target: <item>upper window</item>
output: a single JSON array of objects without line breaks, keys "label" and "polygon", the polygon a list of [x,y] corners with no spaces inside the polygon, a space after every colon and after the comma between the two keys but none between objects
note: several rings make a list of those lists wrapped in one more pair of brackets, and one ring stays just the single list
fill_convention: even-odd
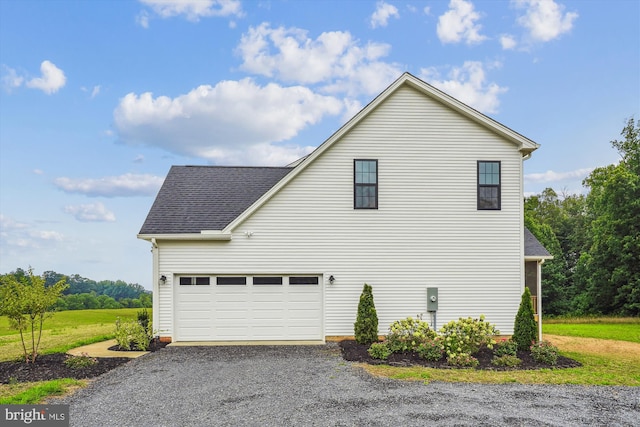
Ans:
[{"label": "upper window", "polygon": [[378,209],[378,164],[377,160],[354,160],[354,209]]},{"label": "upper window", "polygon": [[498,161],[478,161],[477,209],[480,210],[501,210],[501,163]]}]

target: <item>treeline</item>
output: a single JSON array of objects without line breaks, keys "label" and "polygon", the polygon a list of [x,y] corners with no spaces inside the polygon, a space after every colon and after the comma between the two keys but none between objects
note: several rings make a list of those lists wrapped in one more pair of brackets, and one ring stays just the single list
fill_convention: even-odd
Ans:
[{"label": "treeline", "polygon": [[[60,274],[54,271],[45,271],[42,276],[45,281],[45,287],[50,287],[64,278],[69,287],[63,291],[63,295],[57,300],[53,308],[58,311],[69,310],[127,308],[152,308],[152,293],[137,283],[127,283],[121,280],[113,281],[109,280],[97,281],[85,278],[77,274],[69,275]],[[19,268],[9,274],[20,280],[29,280],[28,271]]]},{"label": "treeline", "polygon": [[633,119],[629,119],[621,134],[624,139],[611,141],[612,146],[619,152],[621,159],[619,163],[596,169],[582,182],[588,190],[587,195],[558,195],[552,188],[547,188],[540,194],[525,198],[525,224],[555,258],[543,264],[543,312],[553,315],[640,315],[640,122],[636,125]]}]

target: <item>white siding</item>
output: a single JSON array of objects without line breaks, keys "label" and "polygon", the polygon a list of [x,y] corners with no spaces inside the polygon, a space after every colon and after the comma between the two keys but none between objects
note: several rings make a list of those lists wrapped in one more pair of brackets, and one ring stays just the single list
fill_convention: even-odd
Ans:
[{"label": "white siding", "polygon": [[[173,274],[324,274],[325,335],[352,335],[359,295],[365,282],[372,286],[382,334],[393,320],[426,312],[426,287],[439,287],[438,327],[452,319],[483,314],[504,333],[511,333],[523,283],[522,202],[521,178],[522,158],[515,145],[414,90],[404,85],[235,230],[230,242],[160,242],[159,272],[169,277]],[[355,158],[379,160],[379,210],[353,210],[353,162]],[[502,162],[502,209],[498,211],[477,211],[477,160],[498,160]],[[160,328],[171,330],[171,285],[160,286]],[[330,274],[337,278],[333,286],[327,283]]]}]

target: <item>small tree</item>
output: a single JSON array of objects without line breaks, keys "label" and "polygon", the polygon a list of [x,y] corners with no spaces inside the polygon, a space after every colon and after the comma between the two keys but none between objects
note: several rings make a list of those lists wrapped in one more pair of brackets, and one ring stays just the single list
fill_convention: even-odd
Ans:
[{"label": "small tree", "polygon": [[[34,363],[38,354],[44,320],[52,314],[48,310],[53,307],[62,293],[68,286],[63,279],[49,287],[45,287],[45,278],[33,275],[33,271],[30,267],[27,275],[17,277],[11,274],[0,277],[0,314],[8,317],[10,326],[19,331],[24,353],[25,361]],[[25,330],[29,334],[31,343],[29,353],[25,339]]]},{"label": "small tree", "polygon": [[356,321],[354,325],[355,339],[359,344],[364,344],[368,345],[378,341],[378,319],[372,292],[372,286],[365,284],[359,301],[357,317]]},{"label": "small tree", "polygon": [[532,305],[530,290],[526,287],[525,288],[518,312],[515,319],[513,339],[517,344],[519,350],[525,351],[529,349],[532,344],[537,341],[537,324],[534,317],[534,313]]}]

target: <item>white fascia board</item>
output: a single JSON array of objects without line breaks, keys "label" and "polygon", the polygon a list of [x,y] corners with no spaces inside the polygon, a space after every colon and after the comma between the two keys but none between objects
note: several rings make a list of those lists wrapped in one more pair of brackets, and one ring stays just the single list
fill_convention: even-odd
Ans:
[{"label": "white fascia board", "polygon": [[144,240],[151,241],[151,239],[156,239],[157,241],[168,240],[186,240],[184,241],[193,240],[209,240],[228,241],[232,239],[232,234],[223,232],[218,230],[213,230],[211,231],[205,230],[200,233],[186,233],[164,234],[138,234],[137,238]]},{"label": "white fascia board", "polygon": [[525,256],[524,259],[526,261],[530,261],[549,260],[553,259],[555,258],[551,255],[547,256]]}]

